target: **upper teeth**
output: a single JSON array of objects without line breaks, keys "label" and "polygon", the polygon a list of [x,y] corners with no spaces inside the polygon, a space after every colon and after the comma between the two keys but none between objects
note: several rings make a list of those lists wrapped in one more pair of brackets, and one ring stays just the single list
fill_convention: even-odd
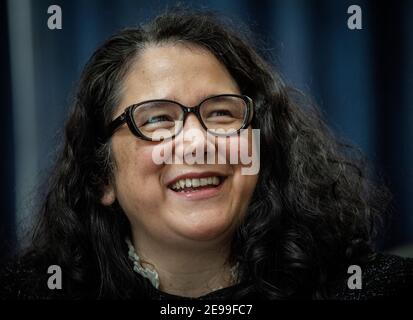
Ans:
[{"label": "upper teeth", "polygon": [[218,177],[216,176],[211,176],[213,177],[196,178],[188,179],[190,178],[184,179],[180,179],[170,186],[172,189],[176,190],[193,187],[195,188],[197,187],[209,185],[219,185],[220,181]]}]

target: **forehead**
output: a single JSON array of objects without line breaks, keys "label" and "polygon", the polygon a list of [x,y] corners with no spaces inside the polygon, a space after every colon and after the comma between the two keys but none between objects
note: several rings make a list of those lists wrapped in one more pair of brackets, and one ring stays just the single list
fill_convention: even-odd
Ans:
[{"label": "forehead", "polygon": [[130,69],[123,83],[122,106],[124,107],[142,101],[152,99],[171,99],[176,100],[182,103],[191,105],[197,103],[205,97],[210,95],[224,93],[239,93],[239,89],[236,82],[231,76],[223,64],[219,62],[212,53],[205,49],[193,45],[175,44],[166,44],[159,46],[151,46],[144,49]]}]

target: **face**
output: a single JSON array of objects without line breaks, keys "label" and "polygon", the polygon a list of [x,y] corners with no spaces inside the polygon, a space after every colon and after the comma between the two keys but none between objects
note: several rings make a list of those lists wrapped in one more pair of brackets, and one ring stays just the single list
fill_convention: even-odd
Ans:
[{"label": "face", "polygon": [[[174,154],[181,150],[184,155],[200,145],[209,145],[216,151],[214,142],[209,141],[206,134],[195,115],[191,113],[187,118],[183,129],[173,141],[165,142],[145,141],[134,136],[125,124],[113,135],[111,144],[112,152],[115,163],[114,181],[106,190],[102,200],[105,205],[110,205],[116,198],[129,220],[136,241],[170,244],[183,244],[230,239],[234,229],[245,213],[257,181],[257,175],[243,175],[241,172],[242,164],[203,164],[156,164],[152,157],[154,150],[162,144]],[[127,106],[151,99],[169,99],[177,101],[187,106],[197,105],[208,96],[231,93],[240,94],[238,86],[226,69],[209,51],[193,46],[179,45],[148,46],[140,55],[128,73],[124,81],[121,101],[112,119],[120,115]],[[173,184],[188,181],[208,185],[183,191],[173,190]],[[198,129],[205,134],[194,141],[186,141],[178,137],[194,129]],[[234,139],[243,139],[237,135]]]}]

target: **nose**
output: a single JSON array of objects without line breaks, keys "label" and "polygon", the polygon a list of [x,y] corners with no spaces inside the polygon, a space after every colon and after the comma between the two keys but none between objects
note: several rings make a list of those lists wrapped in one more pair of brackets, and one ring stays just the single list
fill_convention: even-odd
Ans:
[{"label": "nose", "polygon": [[211,139],[195,114],[190,113],[186,117],[183,128],[179,135],[175,139],[175,157],[187,164],[203,164],[208,162],[208,154],[215,154],[215,142]]},{"label": "nose", "polygon": [[186,115],[186,119],[184,120],[184,124],[183,131],[187,130],[196,129],[205,131],[201,124],[199,119],[198,119],[194,113],[190,113]]}]

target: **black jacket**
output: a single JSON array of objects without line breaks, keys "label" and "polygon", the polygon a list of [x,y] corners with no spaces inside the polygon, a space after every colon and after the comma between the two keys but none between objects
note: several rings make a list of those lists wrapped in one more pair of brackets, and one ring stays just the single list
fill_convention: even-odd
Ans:
[{"label": "black jacket", "polygon": [[[413,259],[409,258],[403,258],[392,255],[376,254],[374,258],[368,263],[362,266],[362,289],[350,289],[348,286],[348,278],[351,274],[347,275],[333,285],[329,291],[331,292],[330,299],[339,300],[366,300],[373,299],[406,298],[413,296]],[[65,290],[50,290],[47,285],[47,281],[50,276],[47,272],[47,268],[41,271],[38,267],[20,263],[14,263],[0,269],[0,299],[22,299],[27,300],[50,299],[71,299],[71,297],[65,293]],[[198,300],[231,300],[234,293],[241,289],[245,285],[242,283],[236,285],[215,291],[198,298]],[[165,293],[153,288],[149,293],[150,299],[157,300],[170,300],[191,299]],[[261,299],[260,294],[253,294],[249,298],[257,299]],[[86,293],[82,296],[93,298],[93,294]]]}]

